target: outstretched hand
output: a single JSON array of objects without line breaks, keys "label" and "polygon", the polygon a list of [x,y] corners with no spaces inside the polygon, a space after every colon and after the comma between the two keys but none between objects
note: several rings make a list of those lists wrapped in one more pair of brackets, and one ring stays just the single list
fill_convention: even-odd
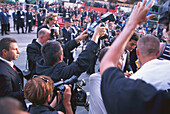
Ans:
[{"label": "outstretched hand", "polygon": [[154,2],[153,0],[146,6],[147,0],[142,1],[144,2],[137,2],[139,3],[135,6],[134,7],[134,8],[131,14],[129,19],[129,23],[134,23],[136,25],[144,24],[146,22],[150,19],[155,17],[157,15],[153,14],[152,14],[148,16],[146,16],[151,7],[153,6]]},{"label": "outstretched hand", "polygon": [[79,40],[83,40],[88,36],[87,31],[87,29],[81,33],[77,38]]},{"label": "outstretched hand", "polygon": [[106,34],[106,31],[107,27],[101,27],[101,23],[95,28],[94,33],[91,40],[95,42],[96,43],[98,43],[98,39]]},{"label": "outstretched hand", "polygon": [[96,33],[99,37],[103,37],[106,33],[106,31],[107,27],[101,27],[101,23],[95,28],[94,33],[95,35]]}]

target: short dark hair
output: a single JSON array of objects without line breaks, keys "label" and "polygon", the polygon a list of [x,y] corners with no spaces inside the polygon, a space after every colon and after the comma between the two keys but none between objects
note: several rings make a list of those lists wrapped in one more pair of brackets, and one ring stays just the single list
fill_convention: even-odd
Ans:
[{"label": "short dark hair", "polygon": [[42,55],[44,60],[47,65],[51,66],[57,63],[60,59],[60,57],[62,54],[63,53],[61,49],[61,44],[57,41],[51,41],[47,42],[43,45],[41,49]]},{"label": "short dark hair", "polygon": [[99,57],[99,61],[100,63],[102,59],[107,51],[108,51],[109,47],[107,47],[103,48],[100,52]]},{"label": "short dark hair", "polygon": [[159,51],[160,46],[160,42],[158,38],[152,35],[146,35],[142,37],[141,37],[138,42],[137,45],[138,50],[139,48],[139,52],[140,52],[142,57],[153,57],[157,56],[157,55]]},{"label": "short dark hair", "polygon": [[129,41],[133,40],[138,41],[140,37],[136,32],[132,35],[132,36]]},{"label": "short dark hair", "polygon": [[121,27],[122,26],[118,25],[114,28],[117,29],[121,29]]},{"label": "short dark hair", "polygon": [[1,39],[0,42],[0,54],[1,58],[3,55],[2,50],[5,49],[8,51],[9,51],[10,45],[10,43],[16,43],[16,40],[15,39],[6,37],[6,38]]}]

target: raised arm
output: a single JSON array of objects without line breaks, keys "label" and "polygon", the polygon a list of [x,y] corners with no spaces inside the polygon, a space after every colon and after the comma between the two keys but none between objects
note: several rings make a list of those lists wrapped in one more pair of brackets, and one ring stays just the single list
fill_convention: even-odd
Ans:
[{"label": "raised arm", "polygon": [[110,67],[117,67],[118,62],[120,57],[124,50],[130,38],[134,32],[134,31],[137,26],[138,25],[146,22],[150,19],[156,16],[152,14],[153,15],[146,16],[146,15],[150,9],[153,4],[153,1],[151,1],[146,7],[147,0],[144,0],[143,3],[139,2],[134,8],[130,16],[129,20],[121,33],[111,46],[110,48],[103,58],[100,65],[100,70],[101,76],[105,70]]}]

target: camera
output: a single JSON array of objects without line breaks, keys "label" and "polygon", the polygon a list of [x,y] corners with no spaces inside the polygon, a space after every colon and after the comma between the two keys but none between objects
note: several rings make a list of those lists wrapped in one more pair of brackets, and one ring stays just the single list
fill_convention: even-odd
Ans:
[{"label": "camera", "polygon": [[107,20],[111,21],[115,21],[116,18],[115,17],[112,13],[108,12],[101,16],[101,19],[98,20],[93,22],[89,28],[88,28],[87,32],[91,37],[94,33],[94,31],[97,26],[101,23],[103,24],[100,26],[105,26],[104,22],[108,21]]},{"label": "camera", "polygon": [[160,15],[159,18],[159,23],[161,24],[168,25],[170,21],[170,1],[167,1],[166,3],[159,7],[158,14]]},{"label": "camera", "polygon": [[83,86],[87,85],[86,84],[84,80],[83,79],[78,81],[77,76],[72,76],[71,78],[64,81],[60,81],[56,83],[54,83],[54,87],[55,86],[53,90],[54,95],[58,96],[57,95],[57,91],[59,91],[62,96],[65,90],[65,88],[64,84],[68,84],[66,85],[73,84],[71,85],[75,84],[75,86],[72,93],[72,101],[73,105],[72,108],[75,109],[76,109],[77,106],[83,106],[87,109],[85,110],[88,110],[89,103],[87,102],[86,101],[87,96],[86,93],[82,87]]},{"label": "camera", "polygon": [[150,9],[150,11],[149,12],[153,14],[158,14],[159,6],[157,5],[153,5]]},{"label": "camera", "polygon": [[50,40],[58,39],[57,38],[56,33],[59,32],[59,27],[54,27],[51,29],[51,33],[50,36],[51,36]]},{"label": "camera", "polygon": [[73,84],[78,81],[77,78],[77,76],[72,76],[71,78],[64,81],[60,81],[56,83],[54,83],[54,87],[53,91],[54,95],[57,95],[57,91],[59,91],[63,96],[64,90],[65,92],[65,88],[64,84],[70,85],[68,84]]},{"label": "camera", "polygon": [[[60,26],[56,23],[55,22],[53,29],[52,27],[51,32],[50,36],[51,36],[50,40],[58,39],[59,32],[60,30]],[[58,31],[58,35],[57,33]],[[57,35],[56,36],[56,34],[57,34]]]}]

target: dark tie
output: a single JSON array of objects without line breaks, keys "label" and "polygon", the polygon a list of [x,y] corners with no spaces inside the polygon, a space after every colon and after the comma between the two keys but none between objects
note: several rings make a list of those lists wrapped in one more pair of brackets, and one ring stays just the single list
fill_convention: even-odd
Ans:
[{"label": "dark tie", "polygon": [[18,72],[16,67],[15,66],[14,64],[13,69],[17,72]]}]

